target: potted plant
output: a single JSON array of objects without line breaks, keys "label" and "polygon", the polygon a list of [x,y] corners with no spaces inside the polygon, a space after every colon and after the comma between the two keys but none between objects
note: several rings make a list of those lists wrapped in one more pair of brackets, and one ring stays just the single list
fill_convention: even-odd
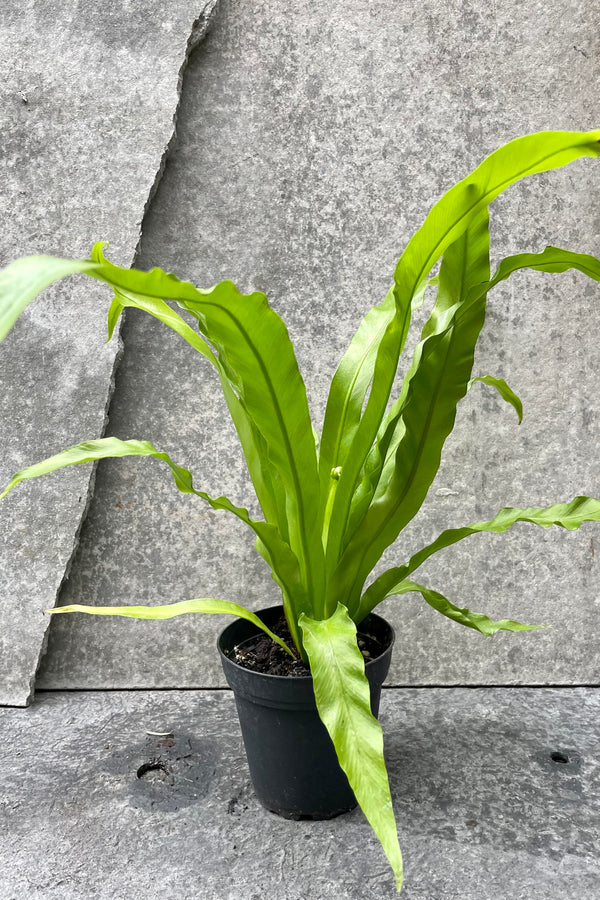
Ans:
[{"label": "potted plant", "polygon": [[[545,508],[504,508],[487,520],[445,531],[406,562],[385,572],[366,586],[374,566],[419,509],[438,470],[442,448],[453,427],[458,403],[476,379],[496,389],[521,415],[521,402],[504,380],[488,375],[472,377],[474,350],[484,322],[488,292],[519,268],[555,273],[574,268],[600,281],[600,260],[557,247],[506,257],[490,276],[488,206],[505,188],[526,176],[560,167],[580,157],[600,155],[600,130],[586,133],[550,131],[519,138],[498,149],[437,202],[400,257],[391,287],[382,303],[368,311],[334,374],[318,446],[310,420],[305,388],[285,326],[261,292],[243,296],[229,280],[203,291],[158,269],[146,272],[120,268],[106,260],[99,242],[86,261],[34,256],[16,260],[0,273],[0,339],[5,336],[27,304],[48,284],[73,273],[84,273],[109,285],[115,293],[108,314],[109,340],[124,307],[142,309],[176,331],[214,367],[235,425],[264,519],[256,520],[225,497],[214,498],[194,487],[190,472],[145,441],[110,438],[86,441],[16,473],[1,496],[20,482],[70,465],[109,457],[152,456],[169,466],[179,491],[196,494],[217,510],[226,510],[246,523],[256,535],[256,548],[269,566],[282,594],[282,612],[269,610],[256,615],[230,600],[196,599],[162,606],[66,607],[50,610],[159,619],[194,612],[230,614],[239,619],[222,634],[219,644],[227,677],[237,692],[242,721],[251,702],[267,708],[276,719],[250,733],[243,721],[246,743],[260,754],[252,772],[259,795],[268,806],[270,765],[261,765],[262,748],[285,721],[295,730],[288,747],[301,744],[307,727],[321,728],[320,748],[327,759],[310,765],[327,766],[341,798],[313,814],[331,814],[358,801],[382,844],[401,888],[402,864],[383,753],[382,733],[377,718],[378,691],[388,669],[393,633],[372,611],[387,597],[414,591],[445,617],[489,636],[501,629],[514,632],[540,627],[507,620],[497,621],[457,606],[437,591],[412,580],[413,572],[432,554],[476,532],[504,532],[518,521],[574,529],[585,521],[600,521],[600,500],[584,496]],[[438,291],[398,397],[391,397],[398,361],[406,339],[413,310],[422,304],[427,285]],[[245,667],[268,656],[272,670],[251,672]],[[165,301],[175,301],[198,325],[193,328]],[[259,653],[256,636],[262,632],[272,641]],[[303,815],[284,800],[278,812]],[[298,669],[301,677],[277,674]],[[438,275],[428,276],[441,258]],[[241,686],[251,675],[252,687]]]}]

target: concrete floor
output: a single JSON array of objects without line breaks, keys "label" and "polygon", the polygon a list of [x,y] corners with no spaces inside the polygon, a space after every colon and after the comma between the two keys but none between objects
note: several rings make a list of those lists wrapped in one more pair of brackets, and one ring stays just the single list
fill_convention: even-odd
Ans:
[{"label": "concrete floor", "polygon": [[[280,819],[260,808],[252,793],[232,695],[222,690],[174,691],[40,692],[29,709],[0,709],[3,765],[0,771],[0,900],[27,898],[70,898],[229,900],[313,900],[395,897],[393,880],[380,847],[359,810],[328,822],[293,822]],[[405,857],[405,900],[593,900],[600,897],[600,690],[583,688],[525,688],[385,689],[381,712],[394,803]],[[173,731],[173,738],[149,734]]]}]

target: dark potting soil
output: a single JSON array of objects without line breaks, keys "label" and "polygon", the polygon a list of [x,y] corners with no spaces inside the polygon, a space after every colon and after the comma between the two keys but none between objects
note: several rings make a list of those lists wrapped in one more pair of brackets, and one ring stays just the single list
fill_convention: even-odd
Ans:
[{"label": "dark potting soil", "polygon": [[[310,670],[299,657],[294,659],[266,634],[262,633],[243,642],[232,649],[229,654],[230,659],[245,668],[265,674],[297,677],[310,676]],[[384,649],[380,642],[373,636],[358,632],[358,645],[366,662],[380,655]],[[292,638],[285,617],[281,617],[270,629],[287,644],[290,648],[295,650]]]}]

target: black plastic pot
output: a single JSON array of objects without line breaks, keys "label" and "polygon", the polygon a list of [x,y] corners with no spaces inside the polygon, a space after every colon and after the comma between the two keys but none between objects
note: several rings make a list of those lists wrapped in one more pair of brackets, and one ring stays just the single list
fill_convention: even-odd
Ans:
[{"label": "black plastic pot", "polygon": [[[236,646],[257,635],[260,630],[252,624],[240,618],[224,629],[217,642],[226,679],[234,693],[253,786],[258,799],[264,807],[286,818],[295,819],[328,819],[354,808],[357,802],[346,777],[339,765],[333,745],[317,711],[311,677],[286,677],[263,674],[244,668],[229,658],[228,654]],[[381,687],[389,669],[394,637],[394,629],[382,618],[371,612],[359,627],[360,632],[373,635],[385,649],[381,655],[367,663],[365,669],[371,690],[371,708],[374,715],[378,716]],[[282,615],[282,606],[277,606],[256,613],[266,625],[272,626]]]}]

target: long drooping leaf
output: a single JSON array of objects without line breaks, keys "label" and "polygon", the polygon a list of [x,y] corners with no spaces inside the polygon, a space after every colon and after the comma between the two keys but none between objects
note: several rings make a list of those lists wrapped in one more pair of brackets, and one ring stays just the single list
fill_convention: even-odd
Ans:
[{"label": "long drooping leaf", "polygon": [[[240,399],[234,392],[221,364],[208,344],[162,299],[146,296],[114,287],[115,296],[108,313],[108,340],[110,340],[122,311],[126,308],[137,308],[151,315],[172,329],[209,360],[217,370],[226,402],[235,425],[258,499],[267,521],[276,525],[283,537],[287,540],[287,524],[284,505],[278,509],[273,482],[273,476],[266,452],[265,443],[259,431],[255,428]],[[103,252],[106,242],[97,242],[92,249],[91,258],[93,262],[103,264],[108,263]]]},{"label": "long drooping leaf", "polygon": [[272,632],[255,614],[236,603],[224,600],[203,598],[156,606],[133,606],[99,607],[79,605],[72,605],[52,608],[44,611],[50,614],[81,612],[94,615],[107,616],[119,616],[153,620],[162,620],[172,618],[183,614],[204,613],[233,615],[248,620],[265,632],[290,655],[295,656],[285,642]]},{"label": "long drooping leaf", "polygon": [[[490,278],[489,246],[489,213],[486,206],[473,218],[466,229],[456,241],[448,247],[443,256],[438,282],[439,286],[433,310],[422,331],[421,340],[415,349],[411,365],[404,379],[399,397],[393,405],[380,430],[386,432],[393,428],[394,432],[386,451],[389,471],[399,443],[406,430],[402,417],[408,398],[413,379],[418,372],[422,362],[422,353],[430,337],[443,334],[453,327],[455,314],[474,288]],[[486,299],[483,292],[481,298]]]},{"label": "long drooping leaf", "polygon": [[[536,254],[530,253],[517,255],[505,258],[490,281],[474,284],[467,290],[462,290],[462,301],[455,295],[440,303],[440,290],[433,312],[423,331],[424,340],[417,346],[413,363],[405,380],[400,398],[392,409],[390,419],[391,426],[395,418],[400,419],[404,405],[403,401],[410,386],[413,374],[419,367],[421,360],[420,354],[427,341],[427,337],[439,332],[446,327],[450,316],[456,316],[459,320],[466,315],[483,300],[491,289],[515,272],[526,268],[551,273],[562,273],[570,269],[576,269],[596,280],[600,280],[600,260],[590,254],[581,254],[555,247],[547,247],[542,253]],[[504,400],[513,406],[522,422],[522,403],[504,380],[487,375],[473,378],[467,383],[467,391],[475,381],[481,381],[496,388]],[[388,453],[388,464],[398,442],[390,441]],[[402,427],[397,431],[402,435]],[[398,414],[393,416],[396,407]]]},{"label": "long drooping leaf", "polygon": [[[396,451],[406,430],[402,418],[412,380],[422,361],[422,354],[427,338],[434,334],[444,332],[451,324],[453,315],[473,287],[489,277],[489,218],[487,207],[470,223],[466,231],[444,254],[440,276],[429,281],[439,285],[434,308],[422,332],[421,341],[415,349],[411,365],[404,379],[399,396],[383,419],[375,442],[366,460],[362,479],[352,498],[349,518],[343,544],[345,550],[367,510],[383,475],[383,485],[393,472]],[[383,471],[387,459],[387,469]]]},{"label": "long drooping leaf", "polygon": [[271,308],[262,294],[241,295],[230,281],[221,282],[209,291],[203,291],[157,268],[147,272],[121,268],[106,261],[59,261],[46,257],[29,257],[14,263],[5,270],[0,279],[0,330],[4,325],[5,333],[21,311],[43,287],[66,274],[81,271],[107,283],[122,295],[176,301],[195,315],[205,336],[217,348],[219,360],[234,391],[239,397],[253,424],[263,437],[270,463],[276,469],[285,493],[285,504],[288,517],[290,543],[298,558],[311,602],[318,607],[323,602],[324,556],[322,547],[317,463],[305,389],[285,325]]},{"label": "long drooping leaf", "polygon": [[[268,460],[263,447],[256,447],[261,441],[239,399],[234,393],[216,356],[207,343],[172,309],[160,297],[149,294],[135,294],[130,291],[120,290],[110,281],[116,296],[108,311],[108,340],[111,338],[122,310],[127,307],[135,307],[153,316],[175,331],[214,365],[218,372],[226,401],[241,441],[247,463],[259,501],[267,520],[277,525],[285,536],[285,522],[279,521],[275,513],[275,502],[270,487],[267,469]],[[86,273],[97,277],[98,269],[93,265],[107,263],[102,251],[107,242],[98,242],[93,247],[90,260],[63,260],[50,257],[30,257],[13,263],[0,272],[0,340],[6,335],[26,305],[33,300],[38,293],[54,281],[71,274]],[[167,276],[176,283],[174,276]]]},{"label": "long drooping leaf", "polygon": [[484,208],[463,233],[446,251],[440,268],[438,295],[432,316],[437,323],[415,352],[415,360],[405,378],[394,427],[370,506],[354,533],[347,542],[340,563],[330,584],[330,604],[334,599],[347,605],[353,615],[356,610],[364,581],[383,552],[418,510],[438,469],[444,442],[454,425],[457,404],[466,392],[471,373],[476,343],[485,319],[486,298],[484,293],[470,309],[470,314],[457,319],[456,314],[474,285],[489,280],[489,237],[487,208]]},{"label": "long drooping leaf", "polygon": [[398,583],[388,595],[395,594],[400,595],[411,592],[419,592],[429,605],[446,617],[460,624],[473,629],[486,636],[491,636],[501,630],[512,632],[519,632],[535,630],[547,627],[542,625],[530,625],[507,619],[495,621],[483,614],[473,612],[466,608],[460,608],[450,602],[445,596],[437,592],[407,579]]},{"label": "long drooping leaf", "polygon": [[[281,319],[269,308],[265,297],[252,295],[252,303],[228,299],[227,303],[196,304],[206,324],[206,334],[218,350],[220,360],[225,361],[227,374],[234,390],[238,391],[245,408],[264,439],[267,457],[276,474],[272,482],[276,489],[281,486],[284,505],[286,528],[290,545],[298,557],[309,596],[317,608],[322,601],[325,576],[319,501],[319,485],[316,450],[308,409],[306,393],[289,337]],[[187,300],[184,305],[191,311],[194,305]]]},{"label": "long drooping leaf", "polygon": [[[505,258],[490,281],[477,283],[483,264],[483,247],[479,266],[475,268],[473,275],[461,291],[443,295],[444,286],[450,282],[448,278],[443,280],[433,312],[423,331],[423,339],[415,351],[413,362],[403,384],[401,395],[388,416],[388,430],[396,424],[396,435],[386,443],[388,468],[382,480],[384,485],[393,465],[392,457],[404,432],[403,423],[398,427],[412,380],[421,363],[421,356],[428,338],[448,328],[455,316],[459,321],[478,307],[490,290],[513,273],[525,268],[551,273],[561,273],[574,268],[596,280],[600,280],[600,261],[592,255],[581,254],[555,247],[548,247],[540,254],[520,254]],[[467,391],[475,381],[481,381],[496,388],[504,399],[514,407],[521,423],[522,417],[522,405],[520,400],[503,379],[487,375],[470,379],[467,385]],[[456,286],[461,281],[456,276],[452,281]]]},{"label": "long drooping leaf", "polygon": [[175,464],[167,453],[157,451],[149,441],[124,440],[113,437],[84,442],[69,448],[43,461],[25,468],[15,474],[0,495],[1,500],[21,481],[42,476],[70,465],[79,464],[107,458],[121,458],[129,456],[152,457],[166,462],[170,469],[178,489],[183,493],[191,493],[206,501],[214,510],[225,510],[233,514],[251,528],[261,542],[263,553],[284,593],[284,605],[291,632],[299,648],[301,644],[297,626],[297,615],[300,610],[312,611],[308,602],[297,559],[291,549],[282,539],[274,525],[251,519],[246,509],[236,506],[225,497],[213,498],[205,492],[194,489],[191,473],[185,468]]},{"label": "long drooping leaf", "polygon": [[[419,367],[422,351],[428,337],[447,328],[452,316],[459,310],[459,316],[467,312],[470,305],[476,303],[494,287],[513,273],[525,268],[548,273],[562,273],[570,269],[575,269],[595,280],[600,280],[600,261],[594,256],[587,254],[581,254],[555,247],[546,247],[544,251],[538,254],[530,253],[510,256],[502,260],[496,272],[490,281],[472,284],[464,297],[464,309],[460,309],[461,303],[452,305],[452,298],[443,296],[442,291],[438,291],[435,307],[423,330],[422,339],[415,350],[412,364],[403,383],[401,394],[385,418],[380,431],[380,441],[385,441],[385,446],[394,452],[395,446],[386,436],[390,430],[396,428],[405,404],[408,390],[412,377]],[[468,388],[476,381],[482,381],[496,387],[506,401],[512,404],[522,421],[522,403],[503,379],[496,379],[489,375],[473,378],[469,381]]]},{"label": "long drooping leaf", "polygon": [[561,167],[583,156],[597,158],[600,154],[600,130],[586,132],[546,131],[515,139],[501,147],[485,159],[471,174],[448,191],[434,206],[421,227],[410,240],[398,263],[395,274],[395,280],[401,291],[411,296],[435,263],[449,246],[462,234],[470,222],[506,188],[525,177]]},{"label": "long drooping leaf", "polygon": [[[254,424],[243,403],[234,391],[220,362],[206,342],[163,300],[112,287],[116,294],[108,312],[108,339],[110,340],[122,311],[126,308],[136,308],[148,313],[172,329],[212,363],[217,371],[226,402],[240,440],[246,462],[259,503],[267,521],[277,527],[284,540],[288,540],[287,516],[285,508],[285,498],[281,498],[275,472],[269,461],[264,439]],[[93,247],[91,257],[94,262],[103,264],[108,262],[103,253],[104,243],[98,242]]]},{"label": "long drooping leaf", "polygon": [[[422,343],[417,371],[412,377],[400,427],[407,428],[396,448],[393,442],[394,458],[388,455],[380,481],[382,492],[377,494],[349,544],[338,568],[334,581],[340,600],[350,595],[349,606],[354,616],[357,593],[378,559],[418,510],[438,469],[443,442],[449,431],[447,391],[452,389],[452,379],[446,380],[446,370],[455,378],[456,402],[464,395],[469,379],[465,370],[458,381],[459,369],[451,354],[444,356],[444,341],[449,342],[452,334],[459,353],[465,333],[469,343],[473,335],[471,324],[480,311],[489,290],[523,267],[557,274],[572,268],[600,281],[600,261],[591,255],[581,254],[548,246],[541,254],[520,254],[504,259],[492,279],[471,288],[467,297],[452,314],[451,324],[446,332],[430,334]],[[445,433],[433,427],[436,423],[436,413],[446,420]],[[424,436],[420,445],[408,442],[415,433]],[[432,433],[433,446],[427,440],[426,429]],[[407,424],[412,418],[413,424],[409,431]],[[438,381],[431,381],[431,370]]]},{"label": "long drooping leaf", "polygon": [[369,686],[364,669],[364,660],[357,644],[356,627],[344,607],[339,605],[331,617],[317,621],[302,614],[300,621],[310,665],[316,702],[320,717],[326,727],[335,747],[340,765],[344,771],[360,806],[380,841],[394,872],[398,891],[402,884],[402,861],[383,751],[383,739],[381,727],[371,711]]},{"label": "long drooping leaf", "polygon": [[469,391],[474,383],[479,382],[495,388],[503,400],[511,405],[517,413],[520,425],[523,418],[523,407],[520,399],[507,383],[504,379],[488,375],[472,377],[467,386]]},{"label": "long drooping leaf", "polygon": [[414,554],[406,564],[388,570],[377,578],[363,595],[356,621],[360,621],[384,599],[398,592],[396,588],[404,583],[407,578],[433,554],[471,535],[484,532],[495,533],[504,533],[516,523],[523,522],[535,524],[545,528],[555,525],[570,530],[576,530],[583,522],[600,521],[600,500],[585,496],[578,496],[568,503],[555,504],[545,508],[536,507],[524,508],[507,507],[500,510],[492,519],[457,528],[445,530],[431,543]]},{"label": "long drooping leaf", "polygon": [[161,297],[175,300],[195,316],[203,333],[217,349],[219,360],[234,391],[240,398],[252,422],[264,439],[269,460],[281,481],[284,492],[290,543],[299,560],[309,596],[318,604],[323,594],[324,563],[319,516],[319,488],[316,454],[305,389],[286,327],[280,318],[269,306],[264,294],[241,295],[230,282],[222,282],[207,296],[184,282],[176,282],[176,288],[169,285],[172,277],[153,269],[152,273],[122,270],[105,261],[103,269],[120,291],[147,294],[146,275],[154,275],[161,283]]},{"label": "long drooping leaf", "polygon": [[[396,267],[393,293],[396,304],[396,315],[387,327],[378,346],[369,398],[358,428],[350,424],[356,430],[344,465],[330,455],[321,470],[322,488],[330,470],[342,468],[337,483],[326,488],[335,491],[327,537],[327,569],[329,577],[337,562],[344,539],[354,492],[361,470],[379,427],[391,390],[400,352],[405,339],[412,300],[431,268],[440,257],[504,189],[524,177],[562,166],[582,156],[597,157],[600,153],[600,131],[584,132],[543,132],[517,139],[500,148],[484,160],[471,175],[456,185],[435,204],[422,226],[409,242]],[[332,434],[342,427],[340,411],[345,409],[340,399],[352,392],[353,369],[350,364],[349,377],[343,378],[334,401]],[[334,442],[341,446],[344,442],[339,436]]]},{"label": "long drooping leaf", "polygon": [[[248,408],[244,387],[244,379],[240,382],[240,373],[232,369],[226,353],[231,350],[231,344],[222,345],[219,358],[214,357],[225,398],[241,442],[250,474],[260,503],[267,521],[276,524],[284,540],[290,540],[287,505],[291,506],[292,520],[297,498],[293,491],[290,505],[290,492],[285,490],[285,479],[270,457],[268,436],[260,423],[255,422],[256,407]],[[242,302],[259,301],[259,310],[253,309],[256,319],[248,324],[248,318],[241,326],[235,317],[230,316],[242,333],[241,349],[248,336],[244,332],[244,324],[253,339],[258,333],[257,325],[266,307],[271,319],[273,348],[280,346],[291,378],[289,389],[299,402],[297,411],[301,422],[310,424],[305,392],[287,331],[279,318],[269,307],[263,295],[240,295]],[[130,289],[115,288],[117,307],[136,306],[159,318],[188,340],[190,335],[201,341],[200,337],[162,300],[155,301]],[[204,302],[190,299],[189,292],[183,298],[177,297],[179,304],[193,315],[210,340],[216,340],[210,328],[211,316],[206,314],[210,307]],[[259,376],[252,372],[252,364],[257,365],[268,381],[272,374],[262,364],[262,360],[253,358],[250,353],[250,374],[247,383],[251,387],[261,380]],[[92,253],[92,260],[111,266],[102,253],[102,244],[95,244]],[[286,426],[289,431],[291,418],[281,430],[284,445],[286,440]],[[270,378],[276,391],[279,386],[276,375]],[[227,308],[232,306],[231,296],[224,300]],[[273,408],[275,413],[280,412],[275,401]],[[264,397],[269,397],[269,390],[264,390]],[[314,554],[318,559],[320,546]],[[235,331],[231,339],[235,344]],[[313,461],[316,467],[316,453]]]},{"label": "long drooping leaf", "polygon": [[[583,156],[597,158],[600,154],[600,129],[589,132],[541,132],[511,141],[487,157],[473,173],[450,189],[433,207],[422,226],[411,239],[397,265],[395,276],[396,283],[404,285],[408,292],[413,292],[444,251],[495,198],[508,187],[524,177],[563,166]],[[423,338],[439,329],[438,314],[444,312],[443,304],[436,303],[436,307],[424,329]],[[543,271],[565,271],[562,267]]]}]

